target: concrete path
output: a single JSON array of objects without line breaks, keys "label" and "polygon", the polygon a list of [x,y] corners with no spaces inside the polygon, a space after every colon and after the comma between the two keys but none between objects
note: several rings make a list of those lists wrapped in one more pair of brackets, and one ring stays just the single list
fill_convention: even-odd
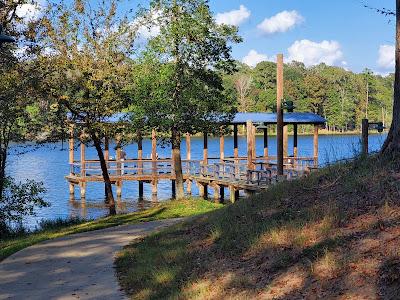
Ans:
[{"label": "concrete path", "polygon": [[115,276],[114,263],[115,253],[134,239],[149,233],[179,222],[179,219],[174,219],[114,227],[102,230],[76,234],[44,242],[27,248],[11,256],[0,263],[0,299],[122,299],[126,298],[119,286]]}]

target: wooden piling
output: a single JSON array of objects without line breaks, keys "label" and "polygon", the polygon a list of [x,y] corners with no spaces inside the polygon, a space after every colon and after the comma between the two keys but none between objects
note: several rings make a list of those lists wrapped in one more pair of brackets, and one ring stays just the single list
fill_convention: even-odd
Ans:
[{"label": "wooden piling", "polygon": [[143,181],[139,181],[138,183],[139,185],[139,198],[142,199],[144,195],[144,185]]},{"label": "wooden piling", "polygon": [[186,182],[186,193],[190,195],[192,194],[192,181],[189,179],[187,179]]},{"label": "wooden piling", "polygon": [[205,190],[204,189],[204,185],[200,183],[198,183],[199,197],[204,198],[204,194]]},{"label": "wooden piling", "polygon": [[117,181],[116,184],[116,192],[117,198],[121,198],[122,194],[122,187],[123,183],[121,179],[120,181]]},{"label": "wooden piling", "polygon": [[362,154],[364,155],[368,155],[369,149],[369,139],[368,135],[369,135],[368,131],[369,127],[369,123],[368,119],[362,119]]},{"label": "wooden piling", "polygon": [[74,195],[74,184],[70,182],[69,185],[69,193],[70,195]]},{"label": "wooden piling", "polygon": [[220,189],[219,185],[215,185],[217,184],[213,185],[213,190],[214,190],[213,194],[214,202],[219,203],[220,197]]},{"label": "wooden piling", "polygon": [[172,194],[172,198],[176,198],[176,182],[175,180],[171,180],[171,186]]},{"label": "wooden piling", "polygon": [[278,176],[282,176],[283,174],[283,136],[283,112],[282,108],[283,92],[283,54],[278,54],[277,57],[277,158],[278,162],[277,169]]},{"label": "wooden piling", "polygon": [[80,191],[81,199],[85,199],[86,195],[86,182],[81,182],[79,183],[80,189]]},{"label": "wooden piling", "polygon": [[224,202],[225,194],[225,190],[224,186],[221,185],[220,188],[220,192],[219,190],[220,194],[219,192],[220,198],[220,202],[222,203]]},{"label": "wooden piling", "polygon": [[237,198],[237,192],[234,186],[230,185],[232,186],[229,186],[229,190],[230,198],[231,203],[232,203],[236,202]]}]

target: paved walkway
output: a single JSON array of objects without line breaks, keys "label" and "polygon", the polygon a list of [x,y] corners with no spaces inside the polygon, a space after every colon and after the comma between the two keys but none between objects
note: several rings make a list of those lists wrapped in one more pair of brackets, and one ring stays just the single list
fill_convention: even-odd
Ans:
[{"label": "paved walkway", "polygon": [[179,222],[179,219],[174,219],[114,227],[102,230],[76,234],[44,242],[27,248],[16,253],[0,263],[0,299],[122,299],[126,298],[119,286],[115,276],[114,263],[115,253],[132,240],[154,231]]}]

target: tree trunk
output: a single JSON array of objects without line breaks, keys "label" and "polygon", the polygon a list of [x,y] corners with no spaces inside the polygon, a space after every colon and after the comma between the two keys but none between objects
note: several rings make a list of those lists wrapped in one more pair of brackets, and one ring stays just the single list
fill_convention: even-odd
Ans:
[{"label": "tree trunk", "polygon": [[175,129],[173,129],[172,132],[172,142],[173,162],[176,179],[175,183],[176,185],[176,197],[178,200],[184,198],[184,191],[183,174],[182,170],[181,151],[180,152],[181,137],[180,133]]},{"label": "tree trunk", "polygon": [[395,74],[394,93],[393,114],[393,118],[391,127],[386,140],[382,148],[381,153],[384,154],[394,154],[400,152],[400,0],[396,0],[396,36],[395,59]]},{"label": "tree trunk", "polygon": [[92,139],[98,155],[100,162],[102,173],[103,179],[105,184],[106,202],[108,204],[111,216],[116,214],[115,202],[112,190],[112,186],[108,171],[107,164],[104,157],[103,151],[101,147],[101,142],[99,138],[94,134],[92,134]]}]

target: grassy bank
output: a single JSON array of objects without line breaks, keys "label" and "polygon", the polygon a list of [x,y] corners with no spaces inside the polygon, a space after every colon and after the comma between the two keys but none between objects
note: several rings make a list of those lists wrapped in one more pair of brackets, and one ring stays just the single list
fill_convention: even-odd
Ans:
[{"label": "grassy bank", "polygon": [[53,222],[48,222],[42,229],[35,232],[25,234],[21,234],[11,238],[4,239],[0,239],[0,261],[12,254],[24,248],[42,241],[76,233],[101,229],[116,226],[172,218],[187,217],[205,213],[222,207],[222,205],[199,199],[188,199],[186,200],[166,202],[155,207],[144,211],[121,215],[118,215],[86,222],[72,220],[72,222],[65,221]]},{"label": "grassy bank", "polygon": [[124,249],[119,255],[116,262],[120,282],[128,294],[136,299],[226,299],[333,299],[395,299],[400,292],[400,162],[372,157],[329,167],[303,179],[278,185],[263,194],[239,201],[235,204],[137,241]]}]

